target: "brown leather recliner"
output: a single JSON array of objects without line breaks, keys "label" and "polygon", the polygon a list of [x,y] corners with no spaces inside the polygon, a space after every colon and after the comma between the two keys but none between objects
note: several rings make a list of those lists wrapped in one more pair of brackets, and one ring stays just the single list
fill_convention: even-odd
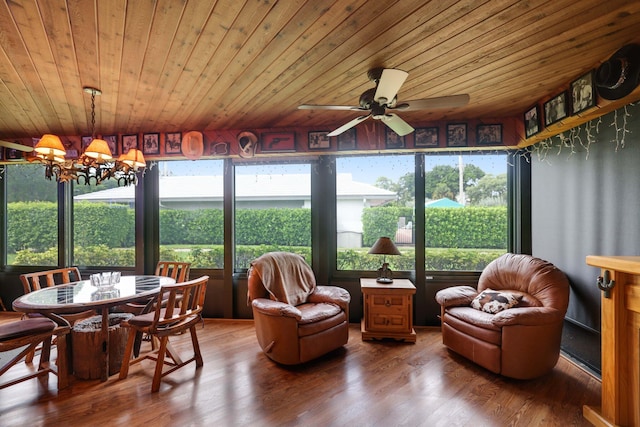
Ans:
[{"label": "brown leather recliner", "polygon": [[316,286],[314,273],[302,257],[296,254],[283,252],[272,252],[263,255],[252,262],[248,278],[248,301],[252,306],[257,338],[262,349],[267,356],[276,362],[287,365],[300,364],[316,358],[342,346],[348,342],[349,330],[349,320],[348,309],[351,295],[344,289],[333,286]]},{"label": "brown leather recliner", "polygon": [[[569,299],[569,282],[564,273],[549,262],[527,255],[507,253],[493,261],[484,269],[479,279],[477,290],[469,286],[450,287],[437,292],[436,299],[441,306],[442,337],[444,345],[492,372],[516,379],[531,379],[545,374],[553,369],[559,357],[563,322]],[[487,292],[479,296],[486,289],[500,292]],[[512,304],[516,306],[504,309]]]}]

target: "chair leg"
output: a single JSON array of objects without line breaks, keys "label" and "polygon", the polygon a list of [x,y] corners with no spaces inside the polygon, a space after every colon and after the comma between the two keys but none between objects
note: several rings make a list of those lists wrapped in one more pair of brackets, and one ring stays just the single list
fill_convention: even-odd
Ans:
[{"label": "chair leg", "polygon": [[193,344],[194,356],[196,363],[196,367],[202,367],[203,365],[203,361],[200,349],[196,331],[196,326],[194,325],[188,330],[190,330],[192,343]]},{"label": "chair leg", "polygon": [[133,351],[137,333],[131,328],[129,331],[127,342],[124,353],[119,375],[119,379],[121,380],[126,378],[128,374],[131,358]]},{"label": "chair leg", "polygon": [[70,346],[67,346],[67,334],[62,334],[56,337],[57,357],[57,368],[58,386],[58,390],[61,390],[65,388],[69,385],[69,363],[71,359],[69,357]]},{"label": "chair leg", "polygon": [[51,338],[47,338],[49,339],[44,340],[42,344],[42,348],[41,352],[38,366],[38,370],[42,370],[47,368],[49,364],[50,358],[51,342]]},{"label": "chair leg", "polygon": [[164,364],[164,360],[167,350],[168,340],[168,336],[165,336],[160,339],[160,343],[156,361],[155,371],[152,383],[152,393],[159,391]]},{"label": "chair leg", "polygon": [[34,349],[30,351],[29,352],[25,357],[25,363],[30,364],[32,363],[35,356],[35,349]]}]

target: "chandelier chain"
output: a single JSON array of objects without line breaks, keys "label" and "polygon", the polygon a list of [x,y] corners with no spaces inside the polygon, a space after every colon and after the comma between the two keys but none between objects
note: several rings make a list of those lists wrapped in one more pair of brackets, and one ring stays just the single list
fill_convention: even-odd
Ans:
[{"label": "chandelier chain", "polygon": [[92,90],[91,93],[91,133],[92,139],[95,139],[95,98],[96,94],[95,90]]}]

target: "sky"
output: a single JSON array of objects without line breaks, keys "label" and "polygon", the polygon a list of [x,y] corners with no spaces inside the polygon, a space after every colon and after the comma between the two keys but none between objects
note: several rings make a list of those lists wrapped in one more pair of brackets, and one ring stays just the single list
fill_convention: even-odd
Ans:
[{"label": "sky", "polygon": [[[373,184],[380,177],[386,177],[396,183],[401,176],[414,171],[414,155],[383,155],[377,154],[372,156],[338,157],[337,162],[338,173],[351,172],[355,181]],[[158,167],[175,175],[221,175],[223,171],[223,160],[201,160],[197,161],[185,160],[160,162]],[[469,163],[478,166],[486,173],[496,175],[506,173],[507,167],[505,154],[493,154],[489,155],[462,155],[464,165]],[[238,173],[245,171],[252,174],[257,173],[264,174],[284,172],[285,168],[290,173],[306,173],[310,170],[308,165],[290,165],[282,168],[275,165],[264,164],[245,168],[243,167],[237,168]],[[459,155],[426,156],[426,171],[430,171],[434,166],[442,164],[457,167],[459,162]]]}]

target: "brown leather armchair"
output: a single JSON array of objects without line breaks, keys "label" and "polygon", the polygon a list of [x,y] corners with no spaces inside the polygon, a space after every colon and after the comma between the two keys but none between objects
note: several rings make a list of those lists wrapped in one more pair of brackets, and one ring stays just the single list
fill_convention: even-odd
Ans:
[{"label": "brown leather armchair", "polygon": [[299,364],[312,360],[344,345],[348,342],[349,326],[348,308],[351,295],[344,289],[333,286],[317,286],[313,271],[300,255],[283,252],[269,252],[252,261],[248,277],[248,302],[251,303],[258,342],[265,354],[274,361],[287,365]]},{"label": "brown leather armchair", "polygon": [[527,255],[507,253],[493,261],[484,269],[479,279],[477,290],[469,286],[450,287],[437,292],[436,299],[441,306],[442,337],[444,345],[492,372],[516,379],[531,379],[548,373],[556,365],[559,355],[563,322],[569,299],[569,282],[564,273],[549,262]]}]

